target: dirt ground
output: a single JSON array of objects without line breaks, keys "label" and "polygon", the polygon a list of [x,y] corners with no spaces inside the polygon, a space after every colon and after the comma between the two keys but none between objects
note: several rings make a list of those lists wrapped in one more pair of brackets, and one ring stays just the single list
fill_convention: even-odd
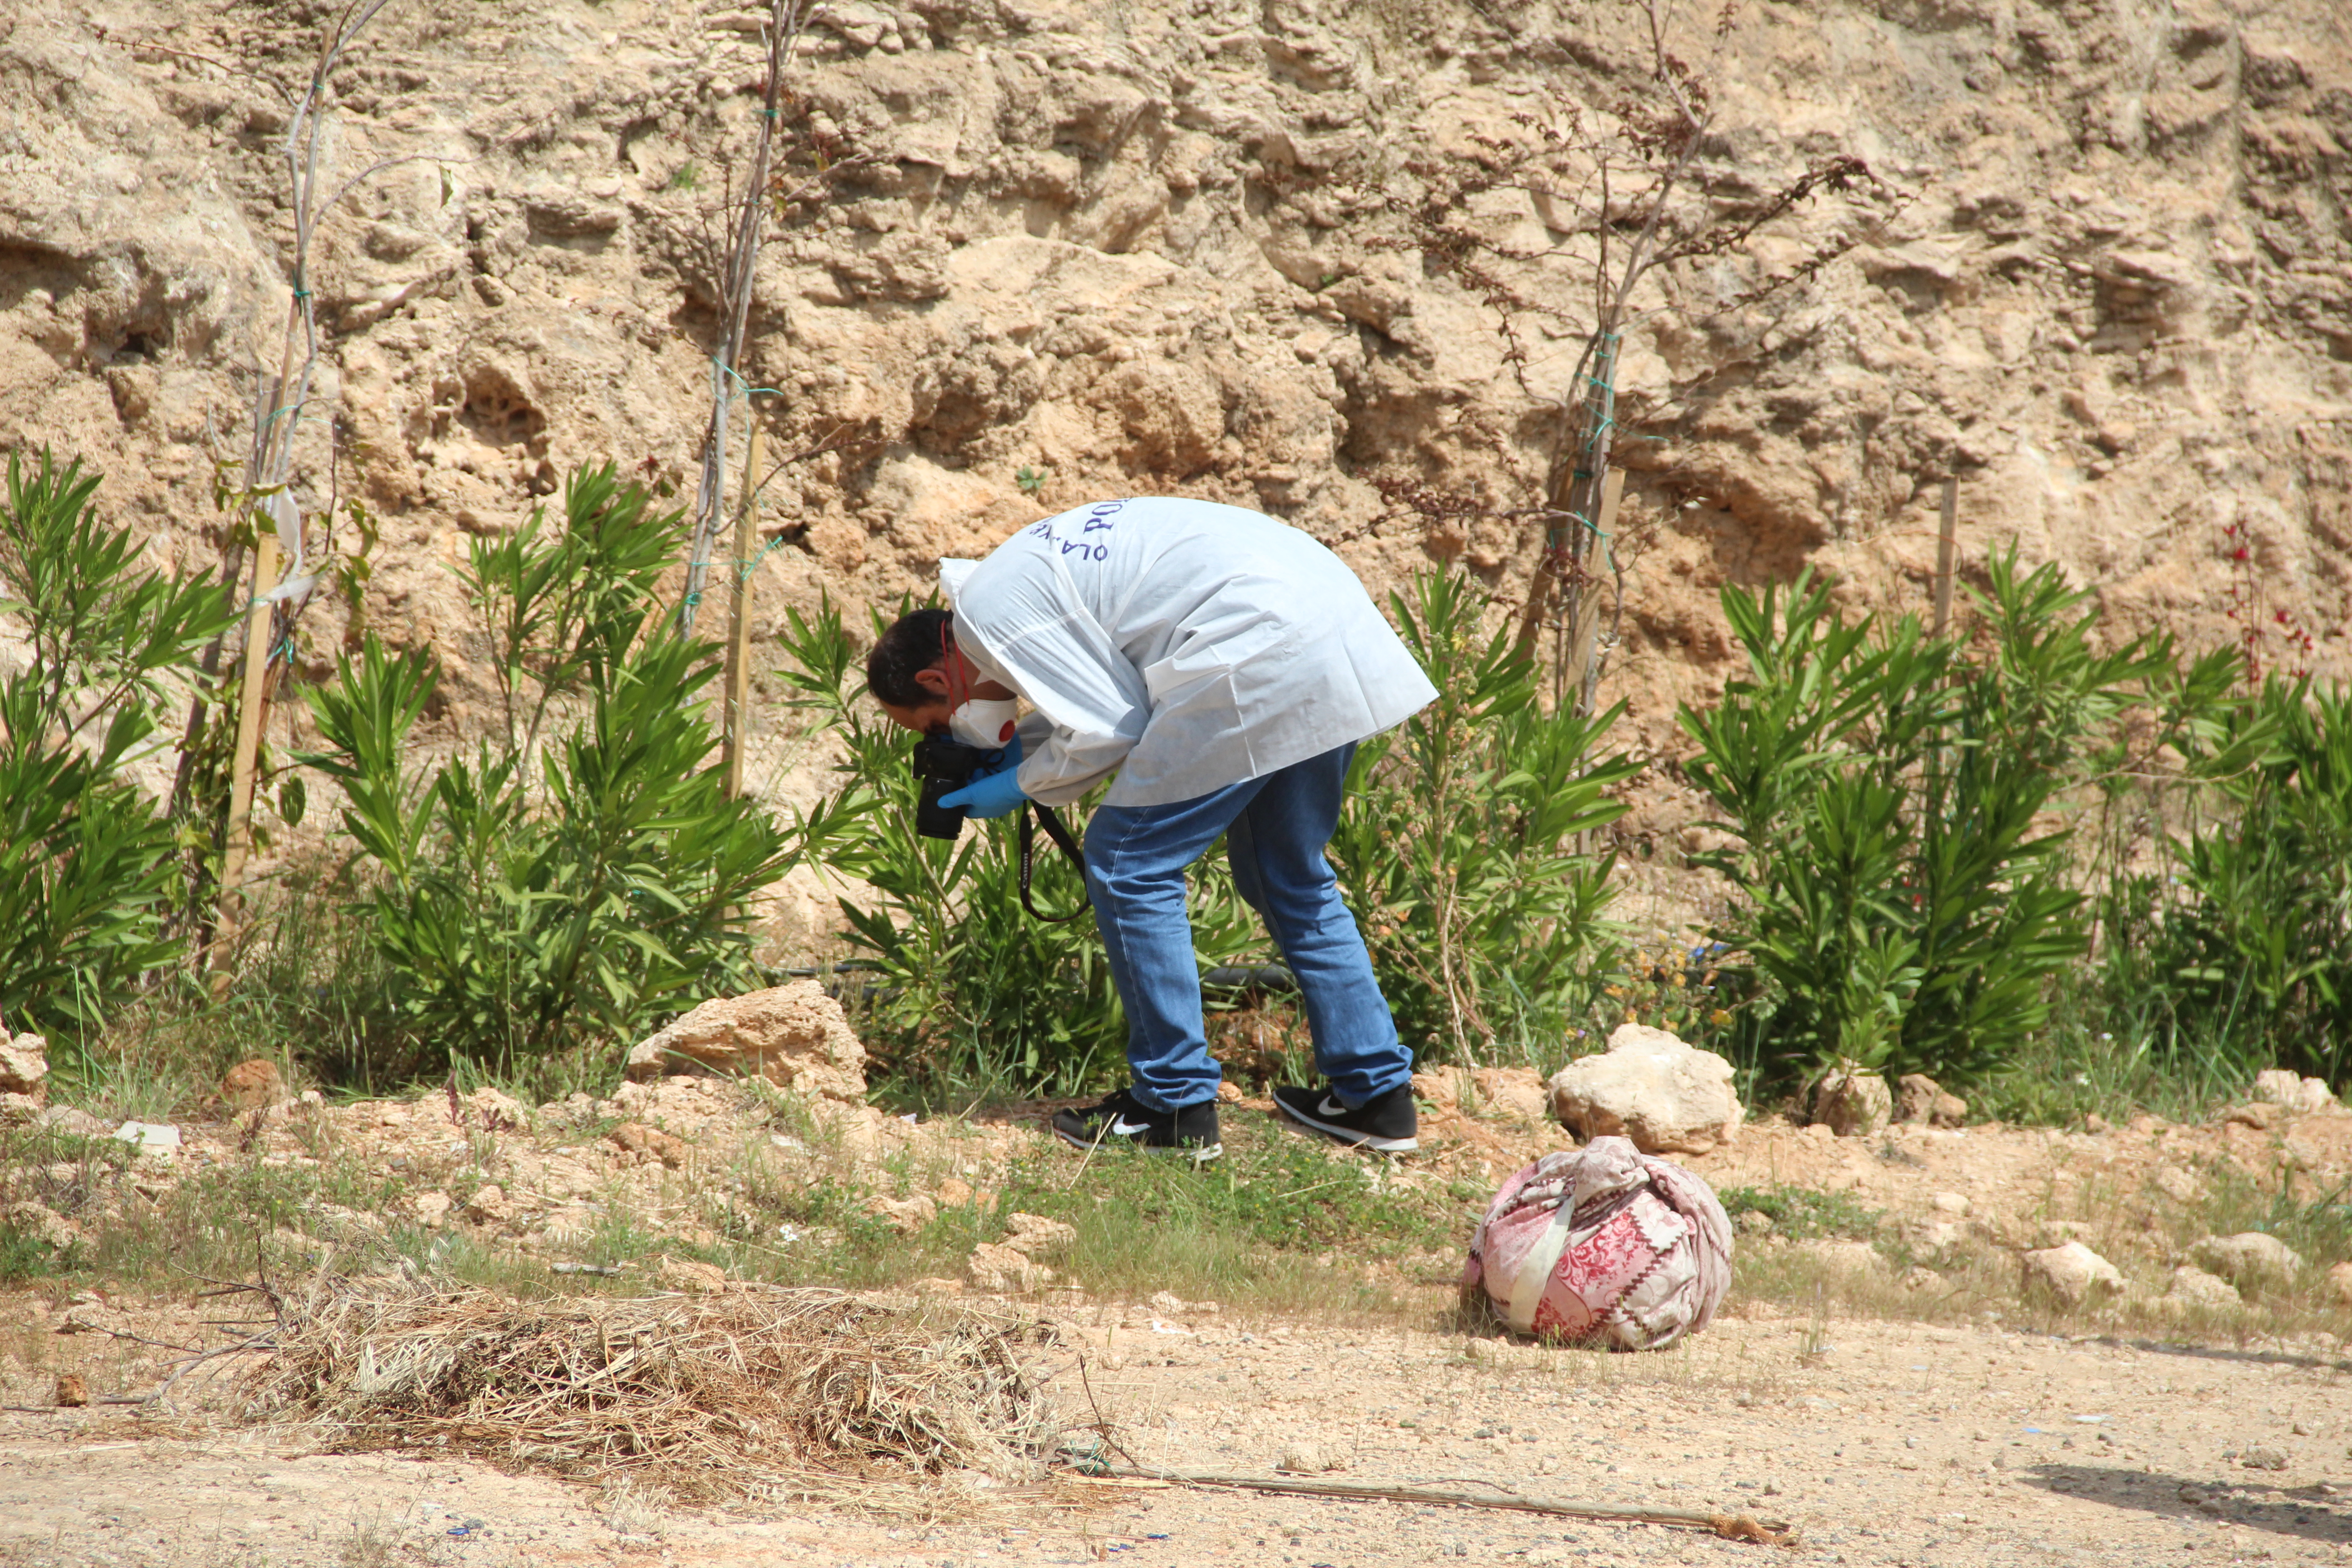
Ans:
[{"label": "dirt ground", "polygon": [[[1079,1352],[1100,1409],[1143,1465],[1264,1476],[1310,1443],[1339,1481],[1507,1488],[1528,1496],[1726,1510],[1794,1524],[1805,1561],[1886,1565],[2352,1560],[2350,1363],[2327,1344],[2248,1351],[1773,1315],[1734,1318],[1664,1355],[1612,1356],[1428,1333],[1240,1325],[1104,1308],[1067,1318],[1060,1381],[1072,1382]],[[103,1409],[0,1417],[0,1561],[16,1568],[280,1568],[419,1563],[542,1568],[635,1562],[685,1565],[865,1564],[929,1568],[990,1563],[1415,1563],[1434,1561],[1714,1563],[1779,1560],[1775,1550],[1668,1528],[1585,1523],[1515,1512],[1170,1489],[1088,1488],[1076,1501],[986,1500],[978,1519],[932,1524],[667,1512],[635,1500],[426,1457],[314,1453],[287,1432],[175,1433]]]},{"label": "dirt ground", "polygon": [[[1333,1479],[1723,1511],[1792,1526],[1804,1561],[1896,1565],[2048,1563],[2352,1562],[2352,1321],[2314,1272],[2302,1287],[2318,1303],[2284,1313],[2250,1295],[2244,1315],[2168,1320],[2149,1310],[2221,1188],[2283,1184],[2307,1203],[2352,1172],[2352,1115],[2255,1111],[2186,1127],[2151,1121],[2078,1131],[1903,1128],[1848,1140],[1769,1120],[1691,1164],[1718,1186],[1843,1192],[1885,1215],[1878,1243],[1832,1243],[1863,1276],[1806,1295],[1764,1288],[1755,1264],[1807,1244],[1743,1231],[1748,1273],[1714,1327],[1665,1354],[1615,1356],[1451,1331],[1435,1287],[1391,1321],[1342,1325],[1231,1305],[1091,1299],[1066,1285],[1028,1298],[1060,1331],[1046,1370],[1074,1427],[1103,1421],[1142,1467],[1258,1476],[1318,1465]],[[1443,1561],[1697,1563],[1779,1560],[1774,1549],[1657,1526],[1588,1523],[1522,1512],[1068,1482],[1037,1494],[964,1489],[929,1523],[793,1511],[700,1512],[431,1454],[328,1452],[316,1433],[237,1426],[233,1400],[199,1397],[169,1420],[129,1404],[46,1409],[58,1372],[79,1371],[95,1398],[131,1396],[233,1309],[184,1291],[79,1299],[47,1287],[0,1294],[0,1564],[12,1568],[391,1568],[397,1564],[953,1564],[1089,1562],[1371,1564]],[[1560,1140],[1510,1075],[1433,1090],[1425,1173],[1495,1180]],[[2080,1236],[2123,1267],[2129,1294],[2105,1312],[2040,1312],[2016,1292],[2017,1250]],[[323,1109],[344,1158],[372,1166],[451,1134],[425,1103]],[[551,1117],[547,1133],[507,1133],[516,1203],[571,1163],[620,1159],[596,1121],[566,1133]],[[306,1133],[298,1119],[260,1132],[194,1129],[178,1162],[289,1160]],[[625,1109],[716,1147],[719,1096],[677,1079]],[[452,1182],[460,1206],[445,1222],[529,1256],[548,1218],[489,1213]],[[672,1202],[696,1173],[640,1154],[600,1175],[605,1194],[657,1178]],[[1029,1134],[1003,1123],[942,1135],[981,1164]],[[118,1201],[150,1202],[167,1182],[141,1163]],[[541,1215],[593,1198],[551,1190]]]}]

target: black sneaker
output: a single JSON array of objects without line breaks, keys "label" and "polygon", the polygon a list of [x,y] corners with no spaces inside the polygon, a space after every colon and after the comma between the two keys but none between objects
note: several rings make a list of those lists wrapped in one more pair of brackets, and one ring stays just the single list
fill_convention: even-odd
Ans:
[{"label": "black sneaker", "polygon": [[1213,1100],[1171,1112],[1152,1110],[1137,1100],[1130,1090],[1120,1089],[1095,1106],[1065,1110],[1055,1114],[1050,1123],[1056,1136],[1082,1150],[1122,1143],[1143,1148],[1183,1152],[1198,1164],[1222,1156],[1216,1102]]},{"label": "black sneaker", "polygon": [[1342,1142],[1390,1153],[1411,1152],[1417,1149],[1417,1111],[1410,1084],[1402,1085],[1360,1108],[1349,1109],[1326,1089],[1278,1087],[1272,1096],[1280,1111],[1301,1125]]}]

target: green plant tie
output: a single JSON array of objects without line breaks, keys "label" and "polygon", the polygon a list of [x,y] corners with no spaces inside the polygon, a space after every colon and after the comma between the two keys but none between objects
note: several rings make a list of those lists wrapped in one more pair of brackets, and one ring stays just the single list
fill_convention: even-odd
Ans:
[{"label": "green plant tie", "polygon": [[747,580],[761,561],[770,553],[786,542],[782,532],[767,542],[762,548],[748,560],[739,559],[734,563],[739,581]]},{"label": "green plant tie", "polygon": [[732,367],[720,361],[717,355],[711,355],[709,360],[713,366],[726,377],[733,381],[746,397],[764,393],[775,396],[782,395],[781,389],[768,386],[753,386]]},{"label": "green plant tie", "polygon": [[[747,580],[761,561],[769,554],[787,542],[783,534],[780,533],[750,558],[732,558],[730,563],[738,582]],[[702,591],[697,590],[687,595],[683,602],[688,607],[698,607],[703,598]],[[692,567],[706,571],[713,563],[707,558],[701,561],[688,563]]]}]

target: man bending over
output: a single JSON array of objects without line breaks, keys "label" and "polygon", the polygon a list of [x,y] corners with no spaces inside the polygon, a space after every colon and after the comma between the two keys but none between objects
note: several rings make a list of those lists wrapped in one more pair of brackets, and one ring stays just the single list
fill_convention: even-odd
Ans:
[{"label": "man bending over", "polygon": [[[1206,1049],[1198,970],[1186,909],[1186,871],[1223,834],[1236,888],[1265,921],[1299,985],[1323,1089],[1277,1088],[1275,1100],[1292,1120],[1337,1140],[1394,1152],[1417,1147],[1411,1061],[1323,851],[1336,826],[1350,760],[1358,742],[1402,721],[1437,694],[1347,565],[1309,536],[1251,510],[1189,500],[1139,497],[1084,506],[1029,526],[979,562],[942,560],[940,584],[952,609],[917,611],[890,627],[867,659],[868,686],[896,723],[1008,752],[1006,764],[940,800],[982,818],[1076,800],[1109,773],[1118,774],[1085,832],[1086,883],[1128,1020],[1132,1087],[1054,1118],[1055,1131],[1082,1148],[1114,1140],[1216,1157],[1220,1068]],[[1016,727],[1017,697],[1034,711]]]}]

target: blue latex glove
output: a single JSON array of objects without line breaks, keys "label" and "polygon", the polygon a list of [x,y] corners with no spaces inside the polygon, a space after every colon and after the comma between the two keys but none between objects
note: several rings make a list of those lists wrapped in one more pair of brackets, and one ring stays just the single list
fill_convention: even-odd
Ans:
[{"label": "blue latex glove", "polygon": [[941,806],[962,806],[972,818],[992,819],[1015,812],[1026,799],[1017,781],[1017,762],[1008,763],[991,773],[975,776],[966,787],[938,797]]}]

